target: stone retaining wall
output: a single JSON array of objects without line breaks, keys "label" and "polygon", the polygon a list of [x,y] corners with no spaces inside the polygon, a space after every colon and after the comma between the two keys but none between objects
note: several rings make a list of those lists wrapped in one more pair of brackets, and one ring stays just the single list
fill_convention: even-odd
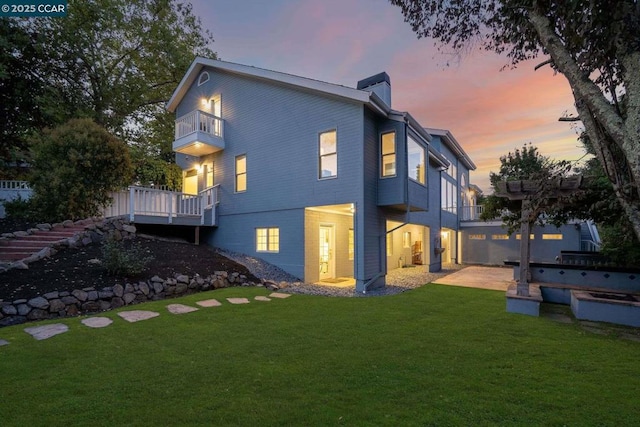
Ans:
[{"label": "stone retaining wall", "polygon": [[247,277],[236,272],[218,271],[208,277],[180,275],[165,279],[155,276],[147,281],[142,281],[134,284],[116,285],[99,289],[92,287],[61,292],[55,291],[30,299],[21,299],[10,302],[0,302],[0,326],[6,326],[23,323],[29,321],[72,316],[109,310],[128,305],[180,296],[192,293],[234,286],[256,286],[254,282],[247,282]]},{"label": "stone retaining wall", "polygon": [[14,268],[21,269],[28,269],[28,264],[54,255],[59,249],[67,247],[73,248],[77,248],[91,244],[101,242],[106,238],[118,240],[135,238],[136,227],[127,220],[119,217],[113,218],[105,219],[97,218],[74,221],[68,220],[60,223],[52,224],[45,223],[36,225],[37,227],[29,230],[10,233],[4,233],[0,236],[0,240],[6,240],[29,235],[39,231],[58,230],[75,226],[84,226],[84,230],[76,232],[73,236],[49,243],[49,245],[22,260],[4,263],[0,263],[0,273]]},{"label": "stone retaining wall", "polygon": [[[247,277],[236,272],[218,271],[208,277],[180,275],[165,279],[155,276],[149,280],[97,289],[92,287],[67,291],[55,291],[29,299],[20,299],[10,302],[0,301],[0,327],[23,323],[29,321],[57,318],[104,311],[142,302],[181,296],[191,293],[235,286],[256,286],[254,282],[247,282]],[[28,268],[29,263],[55,254],[58,249],[65,247],[78,248],[110,238],[118,240],[135,238],[136,228],[125,219],[116,217],[108,219],[90,219],[73,222],[68,220],[60,224],[39,224],[39,228],[23,233],[29,233],[37,230],[83,225],[84,229],[71,237],[62,239],[23,260],[0,266],[0,272],[13,268]],[[264,285],[276,290],[276,285],[265,281]],[[6,234],[2,238],[14,238]]]}]

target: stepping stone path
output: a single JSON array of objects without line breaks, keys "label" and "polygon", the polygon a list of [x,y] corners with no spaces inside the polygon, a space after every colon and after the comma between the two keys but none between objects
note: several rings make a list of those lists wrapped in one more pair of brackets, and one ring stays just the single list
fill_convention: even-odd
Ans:
[{"label": "stepping stone path", "polygon": [[166,307],[169,312],[173,314],[182,314],[192,312],[199,310],[198,308],[193,307],[181,304],[171,304]]},{"label": "stepping stone path", "polygon": [[222,305],[218,300],[214,299],[208,299],[210,300],[205,300],[196,302],[196,304],[202,307],[217,307]]},{"label": "stepping stone path", "polygon": [[[43,340],[66,332],[70,329],[67,325],[58,323],[48,325],[24,328],[24,331],[32,336],[37,340]],[[159,316],[161,313],[150,311],[142,310],[121,311],[117,315],[130,323],[150,319]],[[101,328],[106,327],[112,324],[113,320],[109,318],[96,316],[82,319],[81,323],[90,328]],[[171,314],[183,314],[199,310],[199,308],[181,304],[169,304],[166,308]],[[273,298],[284,299],[292,296],[289,294],[274,292],[268,296],[258,296],[254,297],[255,301],[269,302]],[[217,299],[209,299],[196,302],[199,307],[216,307],[222,305]],[[227,301],[232,304],[250,304],[249,298],[227,298]],[[0,339],[0,346],[4,346],[9,344],[7,340]]]},{"label": "stepping stone path", "polygon": [[37,340],[42,340],[47,339],[56,335],[64,333],[68,331],[69,327],[64,324],[52,324],[48,325],[40,326],[25,328],[24,331],[31,335]]},{"label": "stepping stone path", "polygon": [[274,292],[269,295],[269,297],[281,299],[285,299],[290,297],[291,295],[292,294],[280,293]]},{"label": "stepping stone path", "polygon": [[125,311],[118,313],[118,316],[131,323],[135,322],[149,319],[160,315],[160,313],[150,311],[140,310],[134,310],[132,311]]},{"label": "stepping stone path", "polygon": [[112,319],[105,317],[92,317],[81,320],[81,324],[82,323],[87,326],[93,328],[102,328],[110,325],[113,321]]}]

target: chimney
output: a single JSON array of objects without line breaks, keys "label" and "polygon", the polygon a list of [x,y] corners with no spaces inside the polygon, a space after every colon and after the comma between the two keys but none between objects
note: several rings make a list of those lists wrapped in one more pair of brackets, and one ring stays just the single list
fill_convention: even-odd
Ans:
[{"label": "chimney", "polygon": [[364,90],[375,93],[390,109],[391,107],[391,89],[390,78],[386,72],[383,72],[359,81],[358,80],[357,87],[358,90]]}]

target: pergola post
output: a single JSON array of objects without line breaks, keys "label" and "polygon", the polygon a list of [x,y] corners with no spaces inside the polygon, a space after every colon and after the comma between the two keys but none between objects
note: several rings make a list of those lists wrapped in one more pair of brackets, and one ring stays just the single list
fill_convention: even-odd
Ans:
[{"label": "pergola post", "polygon": [[524,199],[522,203],[521,230],[520,255],[520,264],[519,277],[517,283],[517,295],[522,296],[530,296],[529,289],[529,279],[530,243],[530,232],[531,230],[529,216],[531,211],[528,200]]}]

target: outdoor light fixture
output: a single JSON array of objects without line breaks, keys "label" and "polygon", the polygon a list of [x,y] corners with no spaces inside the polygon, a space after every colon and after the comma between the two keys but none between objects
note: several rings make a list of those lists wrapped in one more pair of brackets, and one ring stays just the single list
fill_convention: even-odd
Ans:
[{"label": "outdoor light fixture", "polygon": [[350,211],[352,214],[355,213],[355,205],[353,202],[350,207]]},{"label": "outdoor light fixture", "polygon": [[201,102],[203,107],[207,107],[209,103],[209,100],[205,98],[202,98]]}]

